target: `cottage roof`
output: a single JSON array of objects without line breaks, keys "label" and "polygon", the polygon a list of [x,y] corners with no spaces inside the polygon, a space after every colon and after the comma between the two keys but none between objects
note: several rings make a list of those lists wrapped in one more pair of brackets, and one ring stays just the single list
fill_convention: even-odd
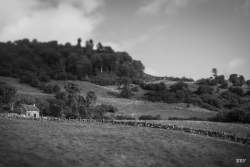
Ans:
[{"label": "cottage roof", "polygon": [[20,105],[27,111],[39,111],[39,110],[35,105],[31,105],[24,104]]}]

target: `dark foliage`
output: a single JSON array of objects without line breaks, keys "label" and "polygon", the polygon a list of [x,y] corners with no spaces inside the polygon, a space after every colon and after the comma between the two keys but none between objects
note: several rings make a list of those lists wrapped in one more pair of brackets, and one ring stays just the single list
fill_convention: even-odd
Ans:
[{"label": "dark foliage", "polygon": [[245,79],[242,75],[238,76],[238,74],[231,74],[229,78],[229,80],[233,85],[234,86],[241,86],[245,83]]},{"label": "dark foliage", "polygon": [[200,85],[202,86],[199,86],[196,92],[198,95],[205,94],[213,94],[213,88],[209,86],[205,85]]},{"label": "dark foliage", "polygon": [[6,84],[7,83],[0,82],[0,104],[7,104],[11,102],[11,101],[14,97],[16,93],[16,89],[15,88],[11,86]]},{"label": "dark foliage", "polygon": [[166,85],[162,82],[158,83],[153,83],[149,84],[143,83],[140,85],[142,89],[149,90],[157,91],[161,91],[166,90]]},{"label": "dark foliage", "polygon": [[46,84],[41,84],[40,87],[41,91],[42,89],[44,93],[55,93],[60,92],[61,89],[60,88],[58,85]]},{"label": "dark foliage", "polygon": [[187,90],[188,89],[188,85],[185,83],[181,81],[179,82],[178,82],[170,86],[170,91],[175,92],[179,90]]},{"label": "dark foliage", "polygon": [[[0,43],[0,75],[16,77],[20,79],[20,81],[31,85],[37,87],[39,86],[39,82],[47,82],[51,79],[60,80],[74,80],[79,79],[81,80],[94,77],[99,73],[105,72],[114,74],[117,76],[125,76],[131,78],[138,78],[142,77],[144,66],[140,61],[134,60],[132,58],[127,52],[114,52],[111,47],[102,46],[100,43],[95,51],[93,48],[94,42],[91,40],[87,41],[85,47],[80,47],[78,38],[78,46],[73,46],[69,44],[62,45],[55,41],[45,42],[29,41],[28,39],[24,39],[13,42]],[[93,82],[105,82],[96,80]],[[104,84],[110,84],[109,82]]]},{"label": "dark foliage", "polygon": [[128,87],[130,86],[124,86],[121,91],[118,97],[125,98],[129,98],[133,96],[133,94],[130,88]]},{"label": "dark foliage", "polygon": [[244,91],[243,88],[239,87],[240,86],[236,86],[234,87],[230,87],[229,90],[230,91],[233,93],[238,94],[236,95],[243,96],[244,95]]}]

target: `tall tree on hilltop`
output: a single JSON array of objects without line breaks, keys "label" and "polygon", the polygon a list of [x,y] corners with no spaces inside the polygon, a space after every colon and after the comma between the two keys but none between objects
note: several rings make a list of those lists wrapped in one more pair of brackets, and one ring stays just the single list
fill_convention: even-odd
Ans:
[{"label": "tall tree on hilltop", "polygon": [[214,77],[216,77],[218,72],[217,69],[218,68],[212,68],[212,72]]}]

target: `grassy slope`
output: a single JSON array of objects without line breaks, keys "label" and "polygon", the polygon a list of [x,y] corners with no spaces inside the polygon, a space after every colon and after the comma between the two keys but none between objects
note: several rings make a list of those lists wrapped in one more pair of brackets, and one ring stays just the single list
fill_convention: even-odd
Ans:
[{"label": "grassy slope", "polygon": [[38,166],[105,166],[109,167],[116,166],[135,166],[139,167],[156,166],[183,166],[187,167],[202,166],[206,167],[221,166],[237,166],[235,162],[235,158],[247,158],[246,166],[249,165],[250,147],[242,145],[202,136],[197,136],[181,132],[155,129],[138,127],[130,127],[107,125],[99,125],[94,123],[86,124],[63,122],[44,122],[25,120],[7,120],[0,117],[0,166]]},{"label": "grassy slope", "polygon": [[[86,95],[87,92],[91,90],[97,94],[99,103],[106,103],[111,104],[115,106],[119,109],[119,113],[124,114],[128,114],[141,115],[145,114],[154,115],[160,114],[163,119],[167,119],[169,117],[184,117],[182,118],[193,117],[206,118],[215,115],[215,112],[204,109],[197,107],[186,108],[185,105],[181,104],[154,103],[136,100],[125,99],[119,98],[115,98],[108,94],[108,91],[116,91],[114,87],[105,87],[96,85],[88,82],[80,81],[52,81],[51,84],[58,84],[62,89],[67,82],[71,82],[76,83],[79,87],[82,95]],[[0,77],[0,81],[3,81],[17,88],[19,94],[21,94],[38,97],[50,98],[53,96],[50,94],[46,94],[37,89],[32,87],[25,84],[20,84],[16,79],[5,77]]]},{"label": "grassy slope", "polygon": [[17,94],[19,95],[23,95],[35,97],[40,98],[51,98],[52,96],[52,95],[44,93],[38,89],[30,86],[26,84],[20,83],[17,79],[8,77],[4,77],[0,76],[0,81],[2,81],[16,88],[17,90]]}]

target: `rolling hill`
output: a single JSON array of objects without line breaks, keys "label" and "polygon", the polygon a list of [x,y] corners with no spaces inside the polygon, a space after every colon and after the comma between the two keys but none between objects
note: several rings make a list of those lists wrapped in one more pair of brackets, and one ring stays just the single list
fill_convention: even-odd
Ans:
[{"label": "rolling hill", "polygon": [[[59,85],[63,89],[64,85],[69,82],[74,83],[78,85],[80,89],[80,93],[85,96],[88,91],[94,91],[98,98],[98,103],[110,104],[118,108],[119,112],[116,114],[128,115],[132,115],[138,117],[141,115],[155,115],[160,114],[163,119],[167,119],[170,117],[180,117],[184,118],[195,117],[204,119],[215,115],[216,112],[194,106],[188,107],[184,104],[180,103],[181,104],[171,104],[155,102],[151,102],[140,100],[117,98],[112,95],[108,92],[117,91],[116,87],[102,86],[96,85],[92,83],[84,81],[52,81],[49,83]],[[0,77],[0,81],[5,82],[12,86],[16,87],[18,95],[24,95],[32,97],[41,98],[53,98],[53,95],[44,93],[40,90],[32,87],[28,85],[19,83],[17,79],[8,77]]]}]

